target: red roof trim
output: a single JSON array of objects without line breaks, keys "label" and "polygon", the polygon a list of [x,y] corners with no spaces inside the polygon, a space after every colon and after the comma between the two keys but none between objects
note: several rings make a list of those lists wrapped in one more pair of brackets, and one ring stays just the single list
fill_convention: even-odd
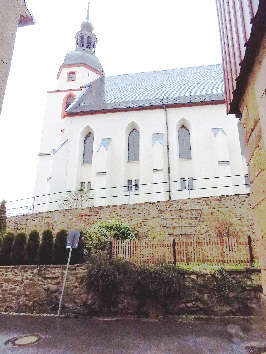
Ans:
[{"label": "red roof trim", "polygon": [[34,24],[33,18],[29,16],[26,16],[20,15],[20,20],[19,18],[18,26],[21,27]]},{"label": "red roof trim", "polygon": [[85,64],[79,63],[81,64],[62,64],[59,69],[59,71],[57,75],[57,78],[58,80],[61,74],[62,69],[67,68],[80,67],[84,67],[92,71],[101,76],[104,76],[102,75],[104,74],[99,71],[86,64]]},{"label": "red roof trim", "polygon": [[38,156],[51,156],[51,153],[39,153]]},{"label": "red roof trim", "polygon": [[80,89],[71,89],[61,90],[57,90],[47,91],[47,93],[51,93],[64,92],[78,91],[82,91],[82,88],[78,88]]}]

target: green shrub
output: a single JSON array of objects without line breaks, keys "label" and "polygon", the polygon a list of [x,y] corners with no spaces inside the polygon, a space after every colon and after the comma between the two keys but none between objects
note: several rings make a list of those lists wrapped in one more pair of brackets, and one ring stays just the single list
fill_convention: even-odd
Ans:
[{"label": "green shrub", "polygon": [[138,296],[146,298],[151,297],[157,299],[174,296],[176,298],[181,298],[185,291],[185,285],[182,271],[173,265],[160,265],[156,266],[138,266],[137,271],[137,276],[136,291]]},{"label": "green shrub", "polygon": [[45,230],[42,235],[42,237],[39,252],[39,264],[46,264],[48,265],[53,263],[53,245],[54,247],[53,235],[52,231],[48,230]]},{"label": "green shrub", "polygon": [[109,308],[116,305],[121,285],[127,283],[134,284],[135,274],[135,265],[129,262],[121,260],[114,259],[110,259],[105,253],[101,254],[99,253],[91,256],[88,266],[88,272],[85,281],[87,289],[89,293],[93,293],[98,299],[102,307]]},{"label": "green shrub", "polygon": [[88,293],[93,293],[100,302],[101,306],[111,309],[112,306],[116,306],[119,295],[127,288],[130,293],[135,294],[143,305],[147,299],[151,298],[159,302],[163,303],[167,298],[172,297],[176,299],[181,299],[184,295],[186,291],[185,278],[184,280],[183,271],[174,266],[169,265],[149,266],[139,266],[125,260],[111,259],[105,254],[98,253],[90,258],[88,265],[88,273],[85,281]]},{"label": "green shrub", "polygon": [[111,239],[121,240],[132,239],[136,239],[138,234],[136,230],[131,226],[124,223],[120,221],[114,220],[110,221],[98,223],[97,230],[102,236],[105,236]]},{"label": "green shrub", "polygon": [[42,238],[40,246],[39,255],[39,264],[53,264],[53,255],[54,243],[54,239],[53,234],[51,230],[45,230],[42,235]]},{"label": "green shrub", "polygon": [[137,239],[138,233],[133,227],[123,223],[120,221],[112,220],[114,221],[102,222],[98,223],[96,226],[91,229],[84,231],[84,236],[87,250],[89,255],[99,252],[106,251],[110,251],[110,244],[113,239],[120,240],[133,239]]},{"label": "green shrub", "polygon": [[11,259],[11,252],[15,236],[14,233],[9,232],[3,236],[0,253],[0,265],[4,266],[8,266],[12,264]]},{"label": "green shrub", "polygon": [[61,231],[57,232],[54,244],[54,264],[65,264],[67,263],[68,255],[68,249],[66,249],[66,247],[68,232],[65,230],[59,230]]},{"label": "green shrub", "polygon": [[72,250],[71,259],[71,264],[77,264],[84,263],[85,257],[85,242],[83,236],[83,234],[81,233],[78,246],[77,248]]},{"label": "green shrub", "polygon": [[11,260],[13,265],[20,265],[25,264],[25,248],[27,240],[27,238],[26,234],[21,232],[22,233],[19,233],[15,236],[14,241],[11,252]]},{"label": "green shrub", "polygon": [[[220,302],[224,303],[228,303],[242,300],[245,291],[247,286],[243,280],[235,278],[227,271],[223,267],[213,273],[211,279],[212,277],[212,286],[211,290],[213,294],[217,299]],[[235,299],[230,295],[236,294]]]},{"label": "green shrub", "polygon": [[34,230],[30,232],[27,243],[26,248],[26,264],[38,264],[38,260],[40,243],[40,238],[39,234],[37,230]]}]

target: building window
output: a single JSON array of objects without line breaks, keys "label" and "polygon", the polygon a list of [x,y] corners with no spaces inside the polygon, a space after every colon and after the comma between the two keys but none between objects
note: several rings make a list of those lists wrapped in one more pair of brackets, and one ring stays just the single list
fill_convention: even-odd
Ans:
[{"label": "building window", "polygon": [[128,161],[139,161],[139,132],[135,129],[134,129],[129,133],[128,140]]},{"label": "building window", "polygon": [[76,79],[76,72],[68,72],[67,77],[67,81],[75,81]]},{"label": "building window", "polygon": [[132,191],[132,180],[127,180],[127,191]]},{"label": "building window", "polygon": [[94,137],[92,133],[88,133],[85,138],[84,141],[83,159],[83,163],[86,164],[91,163],[92,161],[93,149],[93,145]]},{"label": "building window", "polygon": [[244,177],[245,181],[245,185],[247,189],[248,188],[250,187],[250,182],[248,176],[248,175],[247,173]]},{"label": "building window", "polygon": [[181,177],[180,180],[180,188],[181,190],[185,190],[186,188],[186,178]]},{"label": "building window", "polygon": [[139,191],[139,179],[136,179],[135,182],[135,186],[134,184],[135,190],[135,191]]},{"label": "building window", "polygon": [[133,180],[127,180],[126,190],[129,191],[139,191],[139,179],[135,179],[135,181]]},{"label": "building window", "polygon": [[69,95],[66,100],[65,106],[65,110],[67,110],[72,103],[74,102],[75,98],[73,95]]},{"label": "building window", "polygon": [[193,177],[189,177],[188,180],[188,190],[193,190],[194,188],[194,181]]},{"label": "building window", "polygon": [[190,137],[190,133],[188,129],[183,125],[182,125],[178,131],[178,136],[179,154],[179,158],[185,158],[190,159],[191,157],[191,152]]},{"label": "building window", "polygon": [[85,189],[85,182],[81,182],[80,185],[80,191],[84,191]]},{"label": "building window", "polygon": [[90,191],[91,191],[91,182],[87,182],[87,190]]}]

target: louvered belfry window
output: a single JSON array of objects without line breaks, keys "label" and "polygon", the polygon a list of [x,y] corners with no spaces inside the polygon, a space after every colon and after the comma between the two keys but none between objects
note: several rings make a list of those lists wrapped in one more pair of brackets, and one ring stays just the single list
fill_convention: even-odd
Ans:
[{"label": "louvered belfry window", "polygon": [[139,132],[135,129],[133,129],[130,133],[128,137],[128,161],[139,161]]},{"label": "louvered belfry window", "polygon": [[190,137],[190,133],[188,129],[183,125],[182,125],[178,131],[178,135],[179,153],[179,158],[185,158],[190,159],[191,157],[191,150]]},{"label": "louvered belfry window", "polygon": [[84,164],[91,163],[92,161],[93,149],[93,145],[94,137],[92,133],[88,133],[85,138],[84,141],[83,161]]}]

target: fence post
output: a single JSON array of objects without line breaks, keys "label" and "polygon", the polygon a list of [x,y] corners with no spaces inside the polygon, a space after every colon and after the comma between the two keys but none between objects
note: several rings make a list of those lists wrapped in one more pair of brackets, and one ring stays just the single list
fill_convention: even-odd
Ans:
[{"label": "fence post", "polygon": [[176,259],[176,241],[177,240],[173,239],[173,245],[172,243],[173,251],[173,263],[175,266],[177,262]]},{"label": "fence post", "polygon": [[248,236],[248,244],[249,250],[250,262],[250,266],[253,267],[254,265],[254,257],[253,253],[252,244],[251,236],[249,234]]},{"label": "fence post", "polygon": [[113,249],[112,245],[113,247],[112,243],[114,242],[110,241],[108,247],[108,253],[107,251],[109,258],[112,258],[113,254]]}]

